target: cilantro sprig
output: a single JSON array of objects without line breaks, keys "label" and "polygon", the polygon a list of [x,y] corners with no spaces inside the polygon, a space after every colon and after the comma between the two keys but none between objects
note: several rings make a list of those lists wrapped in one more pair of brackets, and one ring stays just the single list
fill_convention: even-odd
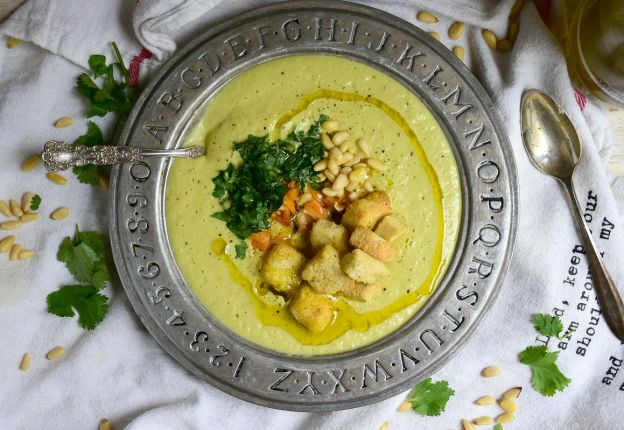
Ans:
[{"label": "cilantro sprig", "polygon": [[37,194],[35,194],[32,198],[30,204],[30,209],[31,211],[35,211],[38,210],[42,200],[40,196]]},{"label": "cilantro sprig", "polygon": [[60,244],[57,255],[57,259],[65,264],[68,270],[80,284],[63,286],[58,290],[49,294],[47,298],[48,312],[63,317],[71,317],[78,313],[80,326],[88,330],[92,329],[102,321],[108,309],[108,297],[98,292],[105,287],[110,279],[106,259],[107,251],[105,237],[96,231],[80,231],[76,225],[75,233],[73,238],[67,237]]},{"label": "cilantro sprig", "polygon": [[455,394],[454,390],[450,388],[447,381],[438,381],[434,383],[431,378],[427,378],[413,388],[408,397],[408,401],[412,402],[412,409],[421,416],[439,416],[445,409],[447,403],[451,396]]},{"label": "cilantro sprig", "polygon": [[541,313],[533,315],[532,320],[531,320],[533,324],[536,331],[541,334],[545,336],[551,337],[555,337],[561,340],[571,335],[574,330],[570,330],[562,334],[564,327],[562,322],[559,317]]}]

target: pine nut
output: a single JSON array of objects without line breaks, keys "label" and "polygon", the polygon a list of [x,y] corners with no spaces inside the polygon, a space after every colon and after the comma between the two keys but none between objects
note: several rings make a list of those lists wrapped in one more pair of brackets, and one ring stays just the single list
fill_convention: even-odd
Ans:
[{"label": "pine nut", "polygon": [[327,169],[332,175],[337,176],[339,173],[340,168],[336,162],[330,159],[329,163],[328,164]]},{"label": "pine nut", "polygon": [[321,173],[317,175],[317,182],[322,182],[326,180],[327,178],[324,173]]},{"label": "pine nut", "polygon": [[509,400],[513,400],[517,399],[520,395],[522,390],[522,387],[515,387],[506,391],[503,395],[503,399]]},{"label": "pine nut", "polygon": [[326,187],[322,189],[322,193],[330,197],[335,197],[337,194],[337,192],[331,188],[327,187]]},{"label": "pine nut", "polygon": [[298,206],[302,206],[306,203],[312,200],[312,196],[311,194],[306,192],[307,193],[303,193],[297,200],[297,204]]},{"label": "pine nut", "polygon": [[358,149],[351,143],[351,144],[347,150],[347,152],[353,154],[354,156],[358,153]]},{"label": "pine nut", "polygon": [[24,223],[31,222],[36,220],[40,218],[40,215],[37,213],[29,213],[25,214],[20,217],[20,221]]},{"label": "pine nut", "polygon": [[323,173],[330,182],[333,182],[335,180],[336,176],[331,173],[328,169],[327,169],[323,171]]},{"label": "pine nut", "polygon": [[363,193],[361,191],[357,191],[349,194],[349,198],[352,202],[353,201],[357,200],[362,197]]},{"label": "pine nut", "polygon": [[112,425],[108,419],[101,419],[99,423],[99,425],[98,430],[113,430],[113,429]]},{"label": "pine nut", "polygon": [[347,175],[349,175],[352,171],[353,169],[350,167],[342,167],[340,171],[340,173]]},{"label": "pine nut", "polygon": [[510,12],[510,18],[515,18],[518,16],[522,9],[525,3],[525,0],[516,0]]},{"label": "pine nut", "polygon": [[465,51],[463,47],[461,46],[454,46],[452,49],[453,54],[459,59],[459,60],[464,61],[465,53]]},{"label": "pine nut", "polygon": [[462,419],[461,423],[462,425],[462,429],[465,430],[475,430],[475,428],[473,424],[469,421],[465,419]]},{"label": "pine nut", "polygon": [[40,164],[42,160],[38,154],[34,154],[28,158],[22,163],[21,167],[22,171],[28,172],[31,171]]},{"label": "pine nut", "polygon": [[107,190],[108,190],[109,186],[110,179],[107,173],[101,173],[99,176],[99,184],[102,189]]},{"label": "pine nut", "polygon": [[370,147],[367,142],[363,139],[358,139],[356,143],[358,148],[365,156],[367,158],[371,156],[371,152]]},{"label": "pine nut", "polygon": [[32,192],[28,192],[23,195],[21,203],[21,207],[23,212],[26,213],[31,211],[30,207],[32,202],[32,198],[36,195]]},{"label": "pine nut", "polygon": [[493,421],[493,419],[491,417],[487,416],[482,416],[484,417],[480,417],[473,419],[472,423],[476,425],[488,425],[492,423]]},{"label": "pine nut", "polygon": [[490,366],[483,369],[481,375],[482,373],[482,376],[487,378],[499,376],[502,373],[500,368],[499,368],[495,366]]},{"label": "pine nut", "polygon": [[355,155],[352,159],[344,163],[343,165],[348,167],[352,167],[356,164],[360,163],[360,157],[356,156]]},{"label": "pine nut", "polygon": [[2,253],[9,252],[11,248],[15,242],[16,238],[14,235],[9,235],[0,240],[0,253]]},{"label": "pine nut", "polygon": [[367,169],[361,166],[354,169],[349,176],[349,178],[352,182],[357,183],[361,183],[365,181],[367,177]]},{"label": "pine nut", "polygon": [[23,212],[20,205],[17,203],[15,199],[11,199],[9,204],[10,206],[11,212],[15,217],[19,217],[23,215]]},{"label": "pine nut", "polygon": [[439,41],[440,41],[440,34],[438,32],[434,31],[430,31],[429,34],[435,39]]},{"label": "pine nut", "polygon": [[512,44],[516,41],[519,31],[519,23],[515,20],[511,20],[513,21],[510,21],[508,29],[507,38]]},{"label": "pine nut", "polygon": [[54,127],[59,128],[65,128],[71,126],[74,122],[73,118],[69,117],[62,117],[54,122]]},{"label": "pine nut", "polygon": [[340,190],[345,188],[349,181],[348,177],[344,174],[340,173],[337,177],[332,186],[332,189],[336,191],[337,192]]},{"label": "pine nut", "polygon": [[511,51],[513,47],[510,41],[509,40],[501,39],[503,40],[498,40],[496,45],[496,49],[501,52],[509,52]]},{"label": "pine nut", "polygon": [[370,158],[365,162],[373,169],[379,171],[384,171],[385,169],[385,165],[379,160],[371,158]]},{"label": "pine nut", "polygon": [[340,158],[342,157],[342,153],[339,148],[335,147],[336,148],[332,148],[329,152],[328,158],[330,161],[339,162]]},{"label": "pine nut", "polygon": [[65,351],[63,347],[61,346],[56,346],[46,354],[46,358],[49,360],[54,360],[58,359],[64,355]]},{"label": "pine nut", "polygon": [[9,206],[4,200],[0,200],[0,213],[8,217],[11,217],[12,215],[11,210]]},{"label": "pine nut", "polygon": [[31,362],[31,356],[28,352],[23,355],[19,368],[22,371],[26,371],[29,369]]},{"label": "pine nut", "polygon": [[61,220],[66,218],[69,214],[69,209],[66,207],[61,207],[52,212],[50,216],[52,220]]},{"label": "pine nut", "polygon": [[449,37],[453,40],[457,40],[458,39],[462,36],[464,29],[464,23],[462,22],[454,22],[450,27],[448,33]]},{"label": "pine nut", "polygon": [[400,412],[406,412],[412,410],[412,403],[409,401],[404,401],[397,407],[397,411]]},{"label": "pine nut", "polygon": [[512,400],[507,399],[503,399],[498,402],[502,409],[503,409],[507,412],[512,414],[517,411],[518,407],[516,403]]},{"label": "pine nut", "polygon": [[367,162],[361,162],[357,163],[353,166],[354,168],[361,167],[366,167],[367,169],[368,165],[365,163]]},{"label": "pine nut", "polygon": [[35,254],[34,250],[20,250],[18,254],[18,259],[21,260],[26,260],[32,258]]},{"label": "pine nut", "polygon": [[482,36],[488,46],[492,49],[496,49],[497,39],[496,35],[491,30],[483,29],[482,32]]},{"label": "pine nut", "polygon": [[417,15],[417,19],[422,22],[431,24],[436,23],[440,20],[434,15],[430,12],[426,11],[420,11]]},{"label": "pine nut", "polygon": [[22,248],[21,245],[17,244],[14,244],[11,248],[9,257],[10,261],[14,261],[18,259],[18,255]]},{"label": "pine nut", "polygon": [[478,405],[491,405],[496,403],[496,399],[492,396],[485,396],[478,398],[474,403]]},{"label": "pine nut", "polygon": [[321,141],[325,149],[329,150],[333,148],[334,146],[334,144],[331,139],[328,135],[327,133],[321,133]]},{"label": "pine nut", "polygon": [[16,47],[22,43],[22,40],[17,38],[11,37],[10,36],[7,40],[7,47],[8,49],[12,49]]},{"label": "pine nut", "polygon": [[327,166],[327,160],[325,159],[323,159],[319,161],[314,165],[313,170],[317,172],[323,171]]},{"label": "pine nut", "polygon": [[352,183],[354,182],[349,182],[345,188],[345,190],[352,193],[353,192],[358,188],[358,184]]},{"label": "pine nut", "polygon": [[344,152],[346,153],[343,153],[341,158],[340,160],[340,164],[344,164],[344,163],[348,162],[354,158],[354,156],[353,154],[349,152]]},{"label": "pine nut", "polygon": [[324,130],[331,133],[339,128],[339,122],[335,120],[329,120],[322,123],[321,126]]},{"label": "pine nut", "polygon": [[49,172],[46,176],[51,181],[59,185],[66,185],[68,182],[67,178],[64,177],[58,174],[53,172]]},{"label": "pine nut", "polygon": [[378,430],[388,430],[389,426],[389,425],[388,421],[385,421],[379,428]]},{"label": "pine nut", "polygon": [[372,183],[370,181],[366,181],[364,184],[364,189],[368,192],[370,192],[374,191],[374,187]]},{"label": "pine nut", "polygon": [[21,221],[17,220],[13,220],[11,221],[6,221],[2,223],[0,223],[0,229],[5,230],[13,230],[18,228],[22,225]]},{"label": "pine nut", "polygon": [[348,152],[348,151],[351,146],[351,142],[347,140],[340,144],[339,148],[341,152],[345,153]]},{"label": "pine nut", "polygon": [[496,417],[496,423],[504,424],[513,422],[515,419],[514,415],[513,415],[510,413],[504,413]]},{"label": "pine nut", "polygon": [[349,138],[349,133],[346,131],[339,131],[332,136],[332,141],[335,145],[339,145],[345,141]]}]

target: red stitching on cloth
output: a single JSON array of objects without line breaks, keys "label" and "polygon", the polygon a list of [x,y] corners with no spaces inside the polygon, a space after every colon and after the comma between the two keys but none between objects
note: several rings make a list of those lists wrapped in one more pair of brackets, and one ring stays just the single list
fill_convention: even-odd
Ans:
[{"label": "red stitching on cloth", "polygon": [[582,112],[585,108],[587,103],[587,99],[585,95],[579,90],[575,88],[574,89],[574,93],[576,101]]},{"label": "red stitching on cloth", "polygon": [[549,27],[550,11],[550,0],[536,0],[536,7],[540,16],[545,24]]},{"label": "red stitching on cloth", "polygon": [[139,76],[140,64],[145,60],[151,58],[153,54],[147,49],[143,48],[138,55],[134,56],[131,60],[129,66],[129,77],[130,85],[134,88],[138,87],[139,80]]}]

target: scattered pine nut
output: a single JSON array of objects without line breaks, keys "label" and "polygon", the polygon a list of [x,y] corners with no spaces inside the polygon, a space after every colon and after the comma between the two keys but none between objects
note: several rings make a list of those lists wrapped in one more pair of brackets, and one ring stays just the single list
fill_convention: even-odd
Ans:
[{"label": "scattered pine nut", "polygon": [[9,235],[0,240],[0,253],[2,253],[9,252],[11,248],[15,242],[16,238],[14,235]]},{"label": "scattered pine nut", "polygon": [[68,127],[72,125],[74,121],[72,117],[62,117],[54,122],[54,127],[59,128],[64,128]]},{"label": "scattered pine nut", "polygon": [[326,159],[322,159],[316,163],[313,167],[313,170],[317,172],[325,170],[327,167],[327,161]]},{"label": "scattered pine nut", "polygon": [[66,185],[68,182],[67,178],[64,177],[54,172],[48,172],[46,176],[51,181],[59,185]]},{"label": "scattered pine nut", "polygon": [[484,368],[481,373],[482,376],[487,378],[499,376],[502,372],[501,369],[495,366],[490,366],[485,368]]},{"label": "scattered pine nut", "polygon": [[334,145],[331,139],[328,135],[327,133],[321,133],[321,141],[325,149],[330,150],[334,147]]},{"label": "scattered pine nut", "polygon": [[29,369],[31,362],[31,356],[28,352],[23,355],[19,368],[22,371],[26,371]]},{"label": "scattered pine nut", "polygon": [[349,133],[346,131],[339,131],[332,136],[332,141],[335,145],[339,145],[344,142],[349,138]]},{"label": "scattered pine nut", "polygon": [[22,171],[26,171],[27,172],[31,171],[40,164],[41,164],[42,159],[41,161],[40,155],[36,154],[34,154],[26,159],[22,164],[21,167]]},{"label": "scattered pine nut", "polygon": [[22,43],[22,40],[17,38],[11,37],[10,36],[7,40],[7,47],[8,49],[12,49],[16,47]]},{"label": "scattered pine nut", "polygon": [[385,421],[379,428],[378,430],[388,430],[389,426],[389,425],[388,421]]},{"label": "scattered pine nut", "polygon": [[434,31],[430,31],[429,34],[435,39],[439,41],[440,41],[440,34],[438,32]]},{"label": "scattered pine nut", "polygon": [[507,412],[512,414],[517,411],[518,407],[516,403],[513,400],[503,399],[498,402],[502,409],[503,409]]},{"label": "scattered pine nut", "polygon": [[107,190],[108,190],[109,186],[110,179],[108,174],[104,173],[101,173],[99,176],[99,184],[102,189]]},{"label": "scattered pine nut", "polygon": [[371,152],[370,147],[367,142],[363,139],[358,139],[356,143],[357,146],[362,152],[365,156],[367,158],[371,156]]},{"label": "scattered pine nut", "polygon": [[485,396],[478,398],[474,403],[478,405],[491,405],[496,403],[496,399],[494,397],[490,396]]},{"label": "scattered pine nut", "polygon": [[516,0],[510,12],[510,18],[515,18],[518,16],[522,9],[525,3],[525,0]]},{"label": "scattered pine nut", "polygon": [[511,20],[508,27],[507,38],[512,44],[515,43],[517,37],[519,32],[519,23],[515,20]]},{"label": "scattered pine nut", "polygon": [[15,199],[11,199],[9,204],[10,206],[11,212],[15,217],[19,217],[23,215],[23,212],[21,207],[17,202]]},{"label": "scattered pine nut", "polygon": [[372,169],[380,171],[384,171],[385,169],[385,165],[379,160],[371,158],[369,158],[368,160],[367,158],[367,163]]},{"label": "scattered pine nut", "polygon": [[13,244],[11,248],[9,257],[10,261],[14,261],[18,259],[18,255],[22,248],[21,245],[17,244]]},{"label": "scattered pine nut", "polygon": [[312,200],[312,196],[310,193],[306,192],[307,193],[303,193],[297,200],[297,204],[298,206],[302,206],[306,203]]},{"label": "scattered pine nut", "polygon": [[452,49],[453,54],[460,60],[462,61],[464,60],[465,52],[464,48],[461,46],[454,46]]},{"label": "scattered pine nut", "polygon": [[495,34],[491,30],[483,29],[482,32],[482,36],[488,46],[492,49],[496,49],[497,42],[497,38]]},{"label": "scattered pine nut", "polygon": [[515,419],[514,415],[510,413],[504,413],[496,417],[496,423],[504,424],[513,422]]},{"label": "scattered pine nut", "polygon": [[509,400],[513,400],[517,399],[520,395],[522,390],[522,387],[515,387],[506,391],[503,395],[503,399]]},{"label": "scattered pine nut", "polygon": [[32,202],[32,198],[36,195],[32,192],[28,192],[23,195],[21,203],[21,208],[24,213],[30,212],[31,211],[30,207]]},{"label": "scattered pine nut", "polygon": [[11,221],[6,221],[2,223],[0,223],[0,229],[5,230],[13,230],[18,228],[22,225],[21,221],[17,220],[13,220]]},{"label": "scattered pine nut", "polygon": [[398,412],[407,412],[411,410],[412,410],[412,404],[411,402],[406,400],[399,405],[397,409]]},{"label": "scattered pine nut", "polygon": [[513,46],[509,40],[501,39],[503,40],[498,40],[496,44],[496,49],[501,52],[509,52],[511,51]]},{"label": "scattered pine nut", "polygon": [[339,124],[338,121],[334,120],[329,120],[322,123],[321,126],[325,131],[330,133],[333,132],[339,128]]},{"label": "scattered pine nut", "polygon": [[0,213],[8,217],[11,217],[12,215],[11,210],[9,206],[4,200],[0,200]]},{"label": "scattered pine nut", "polygon": [[52,349],[46,354],[46,358],[49,360],[54,360],[58,359],[64,355],[65,351],[63,347],[61,346],[57,346]]},{"label": "scattered pine nut", "polygon": [[103,419],[100,420],[98,430],[111,430],[113,429],[112,425],[108,419],[103,418]]},{"label": "scattered pine nut", "polygon": [[493,421],[493,419],[491,417],[487,416],[482,416],[484,417],[480,417],[473,419],[472,423],[476,425],[488,425],[492,423]]},{"label": "scattered pine nut", "polygon": [[417,15],[417,19],[422,22],[431,24],[436,23],[440,20],[436,16],[430,12],[426,11],[419,11]]},{"label": "scattered pine nut", "polygon": [[374,191],[374,187],[372,183],[371,182],[367,180],[364,184],[364,187],[367,192],[370,192]]},{"label": "scattered pine nut", "polygon": [[448,31],[448,33],[449,37],[453,40],[457,40],[458,39],[462,36],[464,29],[464,23],[462,22],[454,22],[450,27]]},{"label": "scattered pine nut", "polygon": [[465,430],[475,430],[475,428],[473,424],[468,420],[464,419],[463,418],[461,422],[462,426],[462,429]]},{"label": "scattered pine nut", "polygon": [[332,182],[335,180],[336,176],[327,169],[323,171],[323,175]]},{"label": "scattered pine nut", "polygon": [[20,250],[18,254],[18,259],[21,260],[26,260],[31,258],[35,255],[35,251],[33,250]]},{"label": "scattered pine nut", "polygon": [[24,223],[31,222],[36,220],[40,218],[40,215],[37,213],[29,213],[25,214],[20,217],[20,221]]},{"label": "scattered pine nut", "polygon": [[67,218],[69,214],[69,209],[66,207],[60,207],[51,213],[50,217],[54,220],[61,220]]}]

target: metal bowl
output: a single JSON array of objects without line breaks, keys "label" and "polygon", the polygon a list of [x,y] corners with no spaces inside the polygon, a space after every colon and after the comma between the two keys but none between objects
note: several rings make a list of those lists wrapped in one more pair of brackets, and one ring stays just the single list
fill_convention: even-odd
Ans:
[{"label": "metal bowl", "polygon": [[270,407],[301,411],[327,411],[363,406],[405,391],[418,381],[432,374],[453,356],[472,333],[497,294],[511,257],[517,223],[517,178],[512,152],[499,117],[486,93],[467,68],[441,44],[411,24],[379,10],[351,3],[306,0],[267,5],[210,29],[166,63],[139,99],[120,137],[120,145],[171,149],[181,144],[184,133],[204,104],[219,88],[241,72],[257,64],[280,56],[305,53],[329,53],[353,59],[380,69],[414,92],[431,110],[445,132],[455,154],[461,177],[463,206],[461,230],[453,260],[439,288],[415,317],[394,333],[367,347],[336,355],[306,358],[285,355],[255,345],[222,326],[197,300],[178,269],[169,244],[164,215],[164,192],[170,160],[129,163],[113,168],[110,198],[110,234],[114,257],[121,280],[134,309],[152,335],[172,357],[192,373],[224,391],[245,400]]}]

